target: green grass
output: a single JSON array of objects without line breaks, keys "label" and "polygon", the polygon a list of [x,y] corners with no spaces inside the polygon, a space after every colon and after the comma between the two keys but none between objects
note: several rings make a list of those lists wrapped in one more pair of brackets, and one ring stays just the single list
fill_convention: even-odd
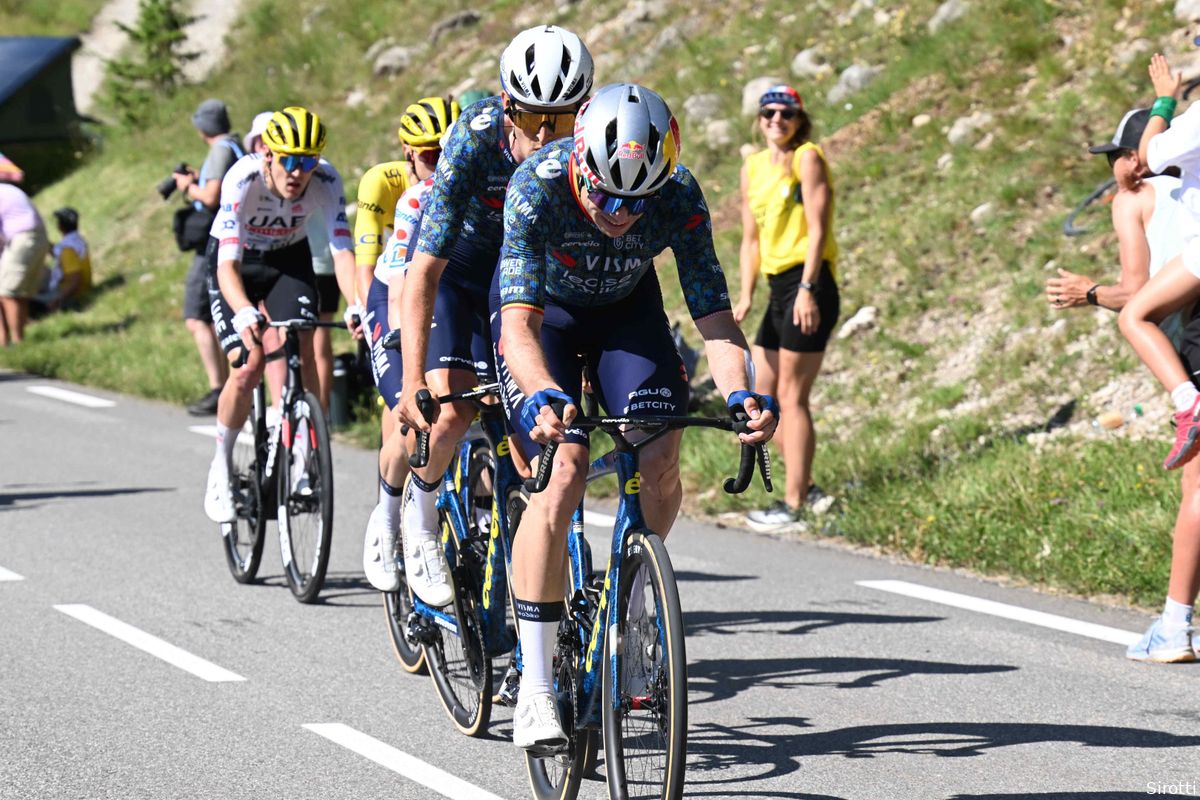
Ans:
[{"label": "green grass", "polygon": [[[843,319],[867,303],[880,309],[878,331],[832,344],[813,398],[819,436],[816,479],[844,500],[836,534],[924,561],[1041,581],[1082,593],[1112,593],[1150,604],[1163,593],[1176,486],[1155,469],[1152,445],[1057,438],[1039,451],[997,423],[1013,409],[1045,420],[1069,383],[1084,414],[1092,391],[1139,365],[1114,331],[1087,314],[1066,315],[1066,329],[1050,338],[1041,331],[1059,318],[1040,301],[1047,262],[1103,280],[1116,278],[1116,252],[1105,208],[1087,217],[1096,234],[1068,241],[1059,230],[1069,208],[1108,175],[1104,161],[1086,156],[1085,145],[1106,139],[1125,109],[1149,96],[1143,57],[1121,66],[1114,57],[1134,35],[1164,46],[1177,26],[1167,5],[1144,0],[998,0],[931,35],[926,25],[939,0],[919,0],[842,20],[851,0],[811,5],[802,13],[742,0],[721,6],[698,5],[588,41],[598,62],[597,84],[632,78],[661,91],[681,117],[684,162],[698,175],[716,219],[715,244],[737,299],[739,144],[753,141],[751,122],[740,116],[741,86],[754,76],[788,76],[792,55],[814,44],[829,58],[834,74],[799,84],[821,140],[832,143]],[[299,102],[319,111],[331,131],[328,156],[346,178],[348,196],[367,166],[396,157],[395,121],[407,99],[446,91],[474,70],[479,86],[495,88],[495,58],[516,29],[539,22],[510,0],[480,3],[483,22],[428,46],[416,35],[399,42],[417,48],[414,68],[394,78],[375,79],[361,55],[400,18],[436,22],[460,8],[449,0],[392,3],[249,0],[231,42],[231,61],[202,87],[189,87],[159,103],[140,130],[107,129],[84,167],[36,197],[43,210],[69,203],[79,208],[103,289],[86,310],[35,324],[25,346],[0,353],[2,365],[176,402],[187,402],[204,389],[203,373],[179,314],[187,256],[176,252],[168,231],[174,203],[164,204],[151,189],[181,159],[198,164],[205,152],[188,119],[204,97],[224,97],[240,131],[259,110]],[[769,501],[760,489],[729,499],[718,482],[736,469],[737,445],[717,432],[694,432],[684,438],[684,484],[707,513],[749,508]],[[49,32],[87,17],[100,3],[21,4],[0,0],[5,32]],[[700,92],[715,92],[736,133],[733,147],[716,147],[704,137],[703,122],[682,115],[683,101]],[[616,0],[598,0],[545,13],[584,36],[629,8]],[[866,90],[834,106],[824,100],[840,71],[856,61],[882,65],[885,71]],[[950,145],[944,133],[957,118],[976,111],[993,113],[991,146]],[[688,317],[669,255],[658,266],[670,317]],[[369,447],[377,441],[377,408],[366,405],[345,437]],[[946,369],[963,347],[982,342],[981,355],[949,376]],[[752,335],[768,295],[761,285],[746,329]],[[967,216],[984,201],[994,204],[991,217],[976,227]],[[343,101],[354,88],[366,90],[369,102],[352,109]],[[674,45],[656,44],[667,24],[681,34]],[[1068,353],[1070,344],[1086,337],[1093,346]],[[932,124],[914,128],[914,115],[931,115]]]},{"label": "green grass", "polygon": [[91,20],[104,4],[104,0],[6,0],[0,0],[0,32],[6,36],[76,36],[89,29]]}]

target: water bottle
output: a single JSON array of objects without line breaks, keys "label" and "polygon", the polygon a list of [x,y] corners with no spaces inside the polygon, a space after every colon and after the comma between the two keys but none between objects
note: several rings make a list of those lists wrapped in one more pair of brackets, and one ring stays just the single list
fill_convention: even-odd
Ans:
[{"label": "water bottle", "polygon": [[1114,430],[1123,426],[1127,421],[1144,415],[1144,410],[1142,404],[1135,404],[1127,414],[1119,410],[1110,410],[1101,414],[1091,422],[1093,427]]}]

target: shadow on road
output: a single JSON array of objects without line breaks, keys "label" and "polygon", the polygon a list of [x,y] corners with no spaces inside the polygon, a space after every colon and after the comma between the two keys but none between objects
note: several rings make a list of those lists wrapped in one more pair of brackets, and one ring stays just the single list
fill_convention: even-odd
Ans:
[{"label": "shadow on road", "polygon": [[[797,771],[805,758],[828,755],[862,760],[885,755],[916,755],[954,758],[984,755],[988,750],[1033,743],[1074,743],[1089,747],[1155,749],[1200,747],[1200,736],[1183,736],[1157,731],[1124,727],[1027,723],[964,723],[950,722],[859,726],[814,733],[807,717],[770,717],[749,719],[746,724],[734,726],[711,723],[692,725],[688,739],[688,772],[689,796],[703,796],[705,787],[779,778]],[[1000,800],[1079,798],[1101,800],[1145,796],[1119,793],[1060,793],[960,796],[953,800],[983,800],[994,797]],[[747,793],[740,796],[779,797],[775,791]]]},{"label": "shadow on road", "polygon": [[757,580],[759,576],[749,575],[732,575],[711,573],[694,571],[676,570],[675,575],[677,582],[710,582],[721,583],[753,580]]},{"label": "shadow on road", "polygon": [[911,624],[943,621],[944,617],[934,616],[899,615],[818,611],[746,611],[689,611],[684,614],[687,637],[710,635],[737,635],[752,631],[757,627],[778,635],[803,635],[822,629],[844,625]]},{"label": "shadow on road", "polygon": [[23,509],[38,507],[42,504],[36,501],[66,499],[107,497],[156,492],[170,492],[177,491],[172,487],[139,487],[117,488],[73,489],[62,488],[56,489],[49,488],[38,491],[9,491],[33,485],[25,484],[0,485],[0,511],[11,510],[19,505]]},{"label": "shadow on road", "polygon": [[688,665],[688,691],[708,695],[700,700],[689,700],[690,704],[717,702],[732,699],[742,691],[760,687],[788,689],[800,686],[812,686],[854,689],[874,687],[885,681],[915,675],[971,675],[1015,671],[1017,666],[982,664],[962,664],[904,659],[837,657],[803,658],[786,657],[773,659],[724,659],[693,662]]}]

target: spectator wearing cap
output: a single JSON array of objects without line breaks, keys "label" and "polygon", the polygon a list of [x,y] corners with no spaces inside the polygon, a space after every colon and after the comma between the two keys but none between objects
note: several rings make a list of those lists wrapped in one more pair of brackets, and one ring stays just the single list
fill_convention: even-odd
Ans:
[{"label": "spectator wearing cap", "polygon": [[50,249],[49,242],[42,218],[25,192],[11,183],[0,182],[0,242],[4,243],[0,255],[0,347],[21,342],[28,319],[30,301],[41,287],[45,270],[45,261]]},{"label": "spectator wearing cap", "polygon": [[73,207],[62,207],[52,213],[62,239],[53,246],[53,264],[47,289],[39,298],[39,302],[51,311],[76,305],[89,293],[93,285],[93,277],[89,246],[79,232],[79,214]]},{"label": "spectator wearing cap", "polygon": [[1194,104],[1176,119],[1173,115],[1182,84],[1160,54],[1154,54],[1148,71],[1158,98],[1150,109],[1136,154],[1139,167],[1148,172],[1160,172],[1174,165],[1181,170],[1181,183],[1177,192],[1182,209],[1175,224],[1181,235],[1179,254],[1169,259],[1127,303],[1120,313],[1120,329],[1142,360],[1170,394],[1175,408],[1176,440],[1163,466],[1182,469],[1182,498],[1173,533],[1172,559],[1166,599],[1161,615],[1155,619],[1140,641],[1129,647],[1127,656],[1138,661],[1165,662],[1195,661],[1191,623],[1200,580],[1200,459],[1195,458],[1200,440],[1200,324],[1194,320],[1185,327],[1178,350],[1157,323],[1172,314],[1193,307],[1200,298],[1200,104]]},{"label": "spectator wearing cap", "polygon": [[[175,173],[176,187],[197,210],[215,216],[219,202],[221,182],[225,174],[244,153],[240,140],[230,132],[231,126],[227,109],[224,103],[214,98],[201,102],[192,116],[193,126],[208,147],[208,153],[198,173],[192,169]],[[183,313],[186,325],[193,338],[208,379],[209,391],[187,408],[190,413],[197,416],[215,414],[220,391],[228,374],[227,362],[216,340],[207,287],[207,260],[203,251],[195,253],[185,281]]]},{"label": "spectator wearing cap", "polygon": [[839,314],[839,294],[836,279],[837,246],[833,232],[834,191],[823,149],[811,139],[812,124],[799,93],[791,86],[775,85],[760,97],[757,125],[767,147],[747,158],[741,171],[742,218],[743,232],[740,254],[741,294],[733,313],[740,324],[749,313],[759,273],[766,274],[770,297],[753,348],[758,392],[775,396],[780,404],[780,424],[775,440],[781,449],[786,472],[785,498],[767,509],[751,512],[746,521],[755,530],[778,530],[798,525],[803,508],[818,512],[827,509],[831,501],[811,480],[816,438],[810,408],[810,394]]}]

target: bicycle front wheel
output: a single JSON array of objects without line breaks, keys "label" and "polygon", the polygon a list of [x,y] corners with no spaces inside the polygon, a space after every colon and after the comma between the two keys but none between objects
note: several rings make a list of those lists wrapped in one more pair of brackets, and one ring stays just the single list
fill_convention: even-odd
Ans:
[{"label": "bicycle front wheel", "polygon": [[314,603],[322,587],[329,559],[332,532],[334,491],[330,439],[327,424],[319,402],[312,393],[306,392],[291,408],[284,423],[280,465],[278,503],[278,523],[281,554],[286,579],[295,597],[302,603]]},{"label": "bicycle front wheel", "polygon": [[246,584],[255,580],[260,566],[264,543],[267,513],[262,492],[262,480],[267,449],[265,423],[260,414],[262,400],[261,389],[255,399],[256,406],[250,420],[254,431],[252,436],[239,431],[233,459],[234,467],[231,483],[237,516],[234,521],[221,524],[225,555],[229,569],[236,582]]},{"label": "bicycle front wheel", "polygon": [[673,569],[660,536],[648,531],[631,531],[626,538],[617,599],[617,630],[606,637],[602,716],[609,792],[612,798],[675,800],[683,795],[687,724],[687,679],[682,614]]}]

